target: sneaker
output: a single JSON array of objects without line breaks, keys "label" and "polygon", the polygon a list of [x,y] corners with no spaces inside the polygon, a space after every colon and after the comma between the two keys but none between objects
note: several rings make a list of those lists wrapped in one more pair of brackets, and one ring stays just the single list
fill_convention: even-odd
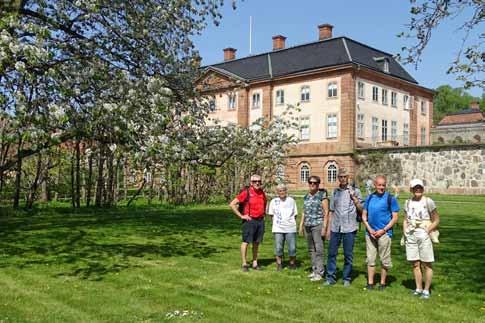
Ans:
[{"label": "sneaker", "polygon": [[288,268],[290,269],[288,270],[296,270],[297,268],[296,264],[289,264]]},{"label": "sneaker", "polygon": [[242,271],[245,272],[249,272],[249,266],[247,265],[242,265]]},{"label": "sneaker", "polygon": [[307,278],[313,278],[315,275],[314,271],[313,273],[312,271],[308,276],[307,274]]},{"label": "sneaker", "polygon": [[351,282],[347,280],[344,280],[343,282],[343,286],[346,287],[350,287],[351,286]]},{"label": "sneaker", "polygon": [[422,290],[415,289],[417,290],[414,290],[413,295],[416,296],[420,296],[424,293],[423,292]]},{"label": "sneaker", "polygon": [[430,294],[429,291],[423,291],[420,297],[422,299],[428,299],[430,298]]},{"label": "sneaker", "polygon": [[282,268],[283,270],[282,264],[277,264],[276,269],[276,271],[282,271]]},{"label": "sneaker", "polygon": [[366,290],[368,290],[369,291],[374,289],[374,285],[372,284],[367,284],[366,286]]},{"label": "sneaker", "polygon": [[261,267],[260,266],[256,264],[256,266],[253,265],[252,268],[254,270],[261,270]]},{"label": "sneaker", "polygon": [[331,286],[335,285],[335,282],[333,282],[326,280],[324,284],[326,286]]},{"label": "sneaker", "polygon": [[379,291],[384,291],[387,286],[384,284],[385,285],[381,284],[380,284],[378,288]]},{"label": "sneaker", "polygon": [[322,276],[318,275],[320,274],[316,274],[309,280],[313,282],[322,280]]}]

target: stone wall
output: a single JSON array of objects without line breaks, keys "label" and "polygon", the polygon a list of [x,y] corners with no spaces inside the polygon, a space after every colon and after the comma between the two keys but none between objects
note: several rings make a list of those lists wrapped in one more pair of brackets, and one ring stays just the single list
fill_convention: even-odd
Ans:
[{"label": "stone wall", "polygon": [[426,186],[426,190],[429,192],[449,194],[485,194],[485,144],[469,144],[467,145],[449,145],[414,147],[363,149],[358,150],[359,158],[366,158],[369,154],[376,153],[381,153],[388,154],[390,158],[400,161],[402,168],[402,174],[399,174],[397,183],[391,183],[398,185],[403,189],[407,190],[409,181],[413,178],[419,178],[423,180]]}]

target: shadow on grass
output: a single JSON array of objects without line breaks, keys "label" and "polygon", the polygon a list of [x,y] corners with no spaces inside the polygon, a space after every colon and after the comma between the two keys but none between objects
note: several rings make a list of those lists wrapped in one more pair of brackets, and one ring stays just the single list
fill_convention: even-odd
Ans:
[{"label": "shadow on grass", "polygon": [[58,208],[35,210],[31,213],[18,212],[16,216],[0,217],[0,267],[11,267],[23,268],[36,265],[46,265],[60,267],[59,275],[77,276],[83,279],[100,280],[107,274],[139,266],[140,260],[145,261],[162,259],[172,257],[183,257],[206,258],[214,254],[226,251],[229,247],[221,241],[221,235],[239,235],[239,224],[228,216],[228,212],[223,209],[171,209],[143,207],[135,208],[97,209],[84,208],[75,212],[69,208]]}]

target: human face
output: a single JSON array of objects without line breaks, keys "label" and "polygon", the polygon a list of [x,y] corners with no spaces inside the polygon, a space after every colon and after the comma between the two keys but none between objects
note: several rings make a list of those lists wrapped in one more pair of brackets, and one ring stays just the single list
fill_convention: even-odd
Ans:
[{"label": "human face", "polygon": [[344,187],[348,185],[348,179],[349,179],[348,175],[339,175],[338,178],[339,182],[341,187]]},{"label": "human face", "polygon": [[376,192],[379,194],[383,194],[385,192],[386,186],[386,181],[382,178],[377,178],[375,181],[374,186],[375,184]]},{"label": "human face", "polygon": [[421,186],[418,185],[413,188],[411,188],[411,193],[413,193],[414,197],[419,200],[423,195],[424,191],[424,188]]},{"label": "human face", "polygon": [[308,183],[309,183],[309,190],[312,192],[316,192],[318,190],[319,186],[320,183],[316,180],[314,179],[310,179]]},{"label": "human face", "polygon": [[283,189],[279,189],[281,190],[277,190],[277,194],[280,199],[284,200],[287,196],[287,190]]},{"label": "human face", "polygon": [[261,189],[262,185],[261,179],[259,178],[255,178],[251,179],[251,186],[255,187],[253,188],[256,189]]}]

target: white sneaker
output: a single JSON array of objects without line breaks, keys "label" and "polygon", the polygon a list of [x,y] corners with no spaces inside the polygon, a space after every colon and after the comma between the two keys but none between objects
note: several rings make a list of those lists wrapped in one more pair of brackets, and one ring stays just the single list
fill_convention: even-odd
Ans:
[{"label": "white sneaker", "polygon": [[322,280],[322,276],[318,274],[316,274],[309,280],[313,282]]},{"label": "white sneaker", "polygon": [[307,278],[313,278],[315,275],[314,271],[313,273],[312,271],[308,276],[307,274]]}]

